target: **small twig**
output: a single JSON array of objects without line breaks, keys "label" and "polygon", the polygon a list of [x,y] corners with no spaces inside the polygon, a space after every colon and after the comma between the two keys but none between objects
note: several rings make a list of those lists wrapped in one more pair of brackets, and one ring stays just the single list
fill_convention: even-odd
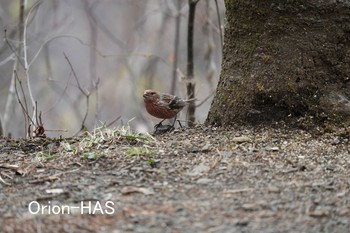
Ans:
[{"label": "small twig", "polygon": [[66,129],[45,129],[45,131],[50,132],[68,132],[68,130]]},{"label": "small twig", "polygon": [[24,65],[21,60],[18,53],[16,51],[12,46],[12,45],[8,39],[7,34],[7,29],[4,30],[5,40],[6,44],[7,44],[12,52],[16,57],[18,62],[24,67]]},{"label": "small twig", "polygon": [[1,172],[2,175],[7,177],[8,178],[12,180],[14,178],[4,172]]},{"label": "small twig", "polygon": [[[56,106],[63,98],[64,95],[67,91],[69,84],[69,82],[71,78],[72,74],[70,74],[68,79],[62,92],[57,99],[55,103],[50,106],[50,108],[43,113],[44,115],[53,110]],[[54,80],[49,80],[52,81]]]},{"label": "small twig", "polygon": [[11,184],[6,182],[5,179],[4,181],[0,175],[0,181],[6,185],[10,186]]},{"label": "small twig", "polygon": [[[26,104],[26,100],[23,88],[21,82],[18,78],[16,70],[15,72],[14,70],[16,79],[15,82],[15,91],[17,98],[18,101],[21,107],[24,114],[25,118],[26,125],[29,124],[30,124],[30,120],[34,126],[35,124],[34,122],[29,115],[28,110]],[[16,86],[17,81],[16,80],[18,79],[20,84],[21,90],[23,94],[22,93],[25,103],[25,105],[24,106],[20,98],[19,94],[17,90],[17,84]],[[25,126],[26,130],[28,128]],[[29,131],[28,134],[30,133]]]},{"label": "small twig", "polygon": [[96,104],[95,111],[95,125],[97,124],[99,117],[99,88],[100,78],[97,78],[96,82],[95,80],[93,84],[95,91],[95,100]]},{"label": "small twig", "polygon": [[89,95],[87,95],[86,98],[86,110],[83,120],[81,124],[81,130],[84,130],[85,128],[85,123],[88,116],[89,106]]},{"label": "small twig", "polygon": [[250,192],[254,190],[253,188],[244,188],[240,189],[233,189],[225,190],[224,189],[223,194],[234,194],[244,192]]},{"label": "small twig", "polygon": [[197,105],[196,106],[197,109],[199,107],[203,104],[210,98],[215,94],[216,90],[213,91],[205,98]]},{"label": "small twig", "polygon": [[[26,38],[27,34],[27,30],[29,18],[30,18],[33,11],[41,4],[41,0],[39,0],[33,4],[28,13],[25,20],[23,31],[23,48],[24,66],[23,66],[26,71],[27,69],[28,71],[29,67],[27,52],[27,42]],[[29,91],[31,91],[30,89]],[[29,81],[28,82],[29,84]]]},{"label": "small twig", "polygon": [[6,64],[8,62],[12,60],[15,60],[16,58],[16,57],[13,53],[11,54],[6,58],[0,62],[0,66],[2,66]]},{"label": "small twig", "polygon": [[81,124],[81,127],[78,132],[77,132],[73,135],[77,135],[80,132],[84,130],[86,126],[85,125],[86,120],[88,116],[89,110],[89,98],[91,94],[91,92],[84,90],[80,84],[79,80],[75,71],[69,59],[65,53],[63,53],[65,58],[67,61],[70,67],[77,84],[78,88],[82,94],[86,97],[86,111]]},{"label": "small twig", "polygon": [[0,167],[3,168],[13,169],[17,169],[20,167],[18,165],[6,164],[0,164]]},{"label": "small twig", "polygon": [[81,169],[79,168],[69,171],[59,173],[47,176],[41,177],[38,178],[30,181],[28,183],[32,184],[35,183],[42,183],[42,182],[54,180],[59,179],[59,176],[69,173],[73,173]]},{"label": "small twig", "polygon": [[18,76],[18,74],[16,70],[14,70],[16,80],[19,82],[23,98],[24,102],[25,111],[26,111],[28,116],[29,116],[28,109],[27,101],[26,98],[23,87],[22,83]]},{"label": "small twig", "polygon": [[40,123],[38,119],[37,105],[37,101],[35,101],[35,110],[34,108],[35,112],[35,114],[36,120],[35,118],[36,122],[36,125],[39,125]]},{"label": "small twig", "polygon": [[70,67],[72,72],[77,84],[79,90],[86,96],[90,95],[90,93],[83,89],[81,86],[76,73],[69,59],[65,53],[63,53],[65,58],[67,61]]},{"label": "small twig", "polygon": [[119,116],[106,125],[107,128],[111,126],[112,125],[122,117],[120,116]]},{"label": "small twig", "polygon": [[27,81],[27,84],[29,96],[33,107],[34,108],[32,120],[36,119],[37,116],[36,115],[37,111],[35,102],[36,102],[33,95],[29,73],[28,55],[27,46],[27,30],[29,18],[30,18],[33,11],[37,9],[37,7],[41,4],[41,0],[39,0],[33,4],[28,13],[25,19],[23,27],[23,34],[21,39],[23,44],[23,59],[24,63],[25,77]]}]

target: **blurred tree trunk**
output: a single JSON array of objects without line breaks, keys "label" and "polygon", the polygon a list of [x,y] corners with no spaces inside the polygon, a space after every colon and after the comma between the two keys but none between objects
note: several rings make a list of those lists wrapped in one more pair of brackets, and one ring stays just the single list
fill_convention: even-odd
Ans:
[{"label": "blurred tree trunk", "polygon": [[[199,0],[188,0],[189,8],[188,30],[187,41],[188,50],[187,57],[187,82],[186,86],[187,92],[187,99],[194,99],[195,97],[195,91],[194,70],[194,57],[193,59],[194,53],[193,49],[194,33],[194,22],[195,16],[196,6]],[[191,127],[194,125],[195,121],[195,109],[196,109],[194,100],[188,104],[188,111],[187,118],[188,126]]]},{"label": "blurred tree trunk", "polygon": [[[27,2],[26,0],[20,0],[19,5],[19,13],[18,32],[17,30],[18,38],[18,44],[16,47],[16,51],[17,55],[13,65],[13,70],[11,79],[11,83],[9,89],[9,93],[7,97],[4,117],[3,124],[3,134],[7,134],[11,135],[11,131],[15,126],[17,124],[15,120],[15,115],[17,105],[16,98],[16,72],[20,63],[20,60],[22,56],[23,52],[24,31],[25,13]],[[24,117],[25,121],[25,129],[27,129],[29,122],[27,121],[27,117]]]},{"label": "blurred tree trunk", "polygon": [[207,124],[228,125],[238,122],[243,123],[272,123],[277,121],[308,128],[315,125],[326,126],[330,123],[342,124],[350,122],[350,6],[348,1],[310,0],[301,1],[257,0],[226,0],[226,17],[228,21],[225,27],[225,39],[221,77],[217,89],[207,120]]}]

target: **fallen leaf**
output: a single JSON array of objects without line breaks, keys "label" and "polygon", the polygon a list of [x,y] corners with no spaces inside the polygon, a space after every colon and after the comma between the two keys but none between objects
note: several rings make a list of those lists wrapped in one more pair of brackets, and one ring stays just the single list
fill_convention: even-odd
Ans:
[{"label": "fallen leaf", "polygon": [[154,195],[154,191],[150,189],[141,187],[127,186],[122,188],[121,193],[124,195],[126,195],[134,193],[141,193],[145,195]]}]

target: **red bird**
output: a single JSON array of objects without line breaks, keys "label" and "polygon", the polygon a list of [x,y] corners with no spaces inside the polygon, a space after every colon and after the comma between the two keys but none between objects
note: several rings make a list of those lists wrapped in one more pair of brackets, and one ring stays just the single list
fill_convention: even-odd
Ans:
[{"label": "red bird", "polygon": [[[158,128],[165,119],[169,119],[174,117],[188,104],[189,100],[184,100],[179,97],[173,95],[161,93],[159,93],[153,90],[145,90],[143,96],[146,109],[149,114],[157,118],[163,119],[160,123],[155,126],[155,128]],[[174,122],[175,124],[176,119],[176,117]]]}]

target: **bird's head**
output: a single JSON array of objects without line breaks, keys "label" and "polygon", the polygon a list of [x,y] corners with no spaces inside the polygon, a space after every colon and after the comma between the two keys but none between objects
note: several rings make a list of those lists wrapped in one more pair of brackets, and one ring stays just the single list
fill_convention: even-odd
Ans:
[{"label": "bird's head", "polygon": [[143,95],[144,101],[157,101],[159,99],[159,95],[156,91],[152,90],[145,90]]}]

